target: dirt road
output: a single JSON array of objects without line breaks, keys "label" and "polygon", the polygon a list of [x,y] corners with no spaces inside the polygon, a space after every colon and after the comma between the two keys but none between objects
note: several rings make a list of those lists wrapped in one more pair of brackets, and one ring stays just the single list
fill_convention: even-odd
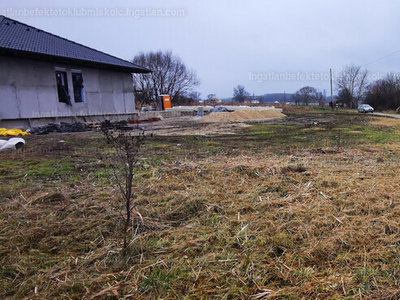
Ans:
[{"label": "dirt road", "polygon": [[377,113],[375,113],[375,112],[371,115],[380,116],[388,117],[395,118],[396,118],[400,119],[400,115],[394,114]]}]

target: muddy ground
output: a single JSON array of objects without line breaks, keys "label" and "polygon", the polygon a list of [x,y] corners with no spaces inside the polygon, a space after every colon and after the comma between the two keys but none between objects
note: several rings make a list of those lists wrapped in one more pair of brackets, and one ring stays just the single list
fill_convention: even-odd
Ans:
[{"label": "muddy ground", "polygon": [[[231,144],[233,146],[238,142],[251,141],[258,138],[253,136],[249,136],[246,129],[254,125],[266,124],[277,125],[298,125],[305,128],[319,126],[335,127],[338,119],[334,114],[321,114],[311,113],[309,114],[290,114],[283,118],[278,118],[241,122],[219,123],[211,123],[201,122],[199,117],[186,117],[165,119],[160,121],[139,124],[139,128],[145,129],[145,134],[149,137],[148,141],[161,141],[169,143],[186,143],[186,137],[192,136],[197,137],[206,137],[213,140]],[[54,133],[43,135],[29,135],[24,137],[27,143],[26,149],[28,152],[51,153],[68,151],[68,148],[85,148],[89,140],[97,140],[101,144],[103,137],[98,129],[93,131],[72,133]],[[368,118],[365,116],[360,116],[360,118]]]},{"label": "muddy ground", "polygon": [[275,118],[242,122],[216,123],[211,123],[201,122],[200,117],[186,117],[166,119],[157,122],[140,124],[145,128],[147,132],[154,134],[152,135],[169,136],[194,135],[219,135],[234,134],[239,132],[244,128],[249,127],[255,124],[259,124],[263,123],[268,124],[282,124],[305,125],[325,124],[335,121],[334,117],[324,114],[317,114],[305,114],[299,115],[295,114],[289,115],[283,118]]},{"label": "muddy ground", "polygon": [[[166,142],[177,143],[184,142],[186,136],[202,136],[234,144],[237,139],[244,140],[252,140],[255,138],[247,135],[246,128],[259,124],[267,124],[298,125],[306,127],[322,125],[333,126],[337,119],[334,115],[320,114],[311,113],[309,114],[290,114],[283,118],[278,118],[240,122],[218,123],[211,123],[201,122],[199,117],[192,117],[170,118],[155,122],[146,122],[139,125],[139,128],[145,129],[145,134],[149,136],[151,140],[162,140]],[[32,151],[39,151],[45,154],[50,146],[51,152],[66,151],[68,147],[74,148],[77,146],[85,147],[88,139],[92,140],[95,139],[101,140],[103,138],[98,129],[93,131],[72,133],[54,133],[43,135],[29,135],[24,137],[27,143],[27,148]],[[74,141],[72,146],[69,141]],[[237,138],[231,136],[236,134]]]}]

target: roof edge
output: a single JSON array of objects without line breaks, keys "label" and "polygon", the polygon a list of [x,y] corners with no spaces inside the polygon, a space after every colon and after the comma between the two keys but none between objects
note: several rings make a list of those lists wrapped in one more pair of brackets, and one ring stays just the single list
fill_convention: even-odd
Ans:
[{"label": "roof edge", "polygon": [[148,69],[140,67],[130,67],[118,65],[102,63],[101,62],[91,61],[79,59],[75,59],[66,57],[49,55],[25,51],[5,49],[6,48],[0,48],[0,55],[19,58],[28,59],[33,59],[46,62],[50,62],[62,64],[72,64],[77,66],[81,66],[90,68],[94,68],[112,70],[122,72],[126,72],[138,74],[142,74],[151,73],[152,71]]},{"label": "roof edge", "polygon": [[113,69],[128,70],[128,69],[135,70],[130,73],[149,73],[153,72],[149,69],[135,64],[127,60],[109,54],[76,42],[41,29],[35,27],[21,22],[10,18],[0,14],[0,21],[4,20],[8,20],[11,22],[15,22],[21,25],[26,26],[34,30],[41,31],[52,36],[85,48],[102,54],[132,65],[131,68],[127,66],[118,65],[107,63],[97,62],[89,60],[68,58],[68,57],[53,55],[28,51],[23,51],[16,49],[4,48],[0,48],[0,54],[2,49],[7,50],[4,52],[9,52],[9,55],[22,54],[23,57],[31,56],[31,58],[40,56],[42,59],[47,57],[52,58],[59,58],[62,60],[76,61],[80,61],[88,65],[100,65],[109,66]]}]

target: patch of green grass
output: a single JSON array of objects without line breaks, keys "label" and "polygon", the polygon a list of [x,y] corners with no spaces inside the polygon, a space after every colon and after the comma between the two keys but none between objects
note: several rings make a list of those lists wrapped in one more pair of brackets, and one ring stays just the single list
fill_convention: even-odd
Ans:
[{"label": "patch of green grass", "polygon": [[0,171],[0,180],[2,177],[7,178],[13,177],[16,178],[29,176],[46,178],[64,176],[71,172],[74,169],[69,158],[64,160],[50,159],[29,158],[27,159],[15,160],[11,160],[3,162]]},{"label": "patch of green grass", "polygon": [[366,143],[383,144],[390,142],[399,142],[400,138],[399,131],[392,128],[386,128],[380,129],[367,126],[362,129],[360,134],[358,134],[358,139],[365,141]]},{"label": "patch of green grass", "polygon": [[251,127],[248,131],[250,135],[269,142],[274,147],[286,147],[289,145],[293,147],[330,147],[341,146],[351,144],[362,144],[366,143],[383,144],[389,142],[396,142],[400,141],[399,129],[390,127],[380,128],[370,126],[365,118],[349,115],[341,118],[342,122],[334,124],[330,123],[312,124],[314,123],[293,125],[281,124],[259,124]]},{"label": "patch of green grass", "polygon": [[160,293],[162,293],[171,289],[172,287],[171,285],[173,280],[175,279],[175,275],[168,271],[169,270],[161,269],[156,266],[151,271],[148,275],[146,275],[147,278],[141,282],[140,287],[141,290],[145,292],[152,292],[157,291]]},{"label": "patch of green grass", "polygon": [[49,164],[45,162],[37,165],[26,170],[24,173],[29,176],[44,177],[51,177],[55,176],[58,170],[53,164]]}]

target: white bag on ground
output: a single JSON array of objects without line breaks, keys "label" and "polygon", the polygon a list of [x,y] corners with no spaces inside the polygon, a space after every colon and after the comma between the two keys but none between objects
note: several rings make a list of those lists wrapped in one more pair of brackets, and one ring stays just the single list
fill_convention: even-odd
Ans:
[{"label": "white bag on ground", "polygon": [[8,151],[9,150],[13,150],[15,151],[21,148],[25,145],[25,140],[22,138],[12,138],[8,140],[0,140],[0,152]]}]

